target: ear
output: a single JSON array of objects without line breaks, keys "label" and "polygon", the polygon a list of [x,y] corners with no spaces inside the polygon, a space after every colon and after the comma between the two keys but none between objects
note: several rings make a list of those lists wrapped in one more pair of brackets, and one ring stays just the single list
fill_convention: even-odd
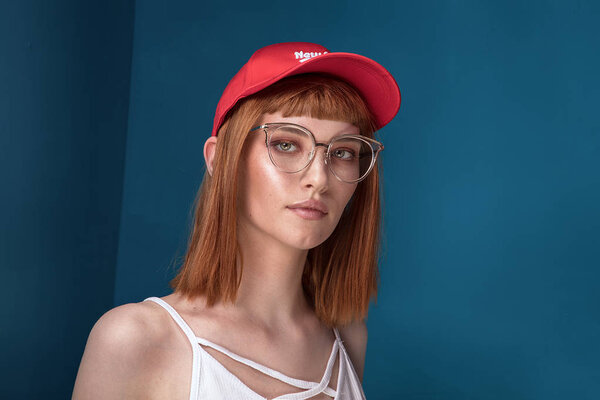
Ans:
[{"label": "ear", "polygon": [[208,173],[212,176],[213,174],[213,165],[214,157],[216,152],[217,138],[216,136],[212,136],[206,140],[204,147],[204,156]]}]

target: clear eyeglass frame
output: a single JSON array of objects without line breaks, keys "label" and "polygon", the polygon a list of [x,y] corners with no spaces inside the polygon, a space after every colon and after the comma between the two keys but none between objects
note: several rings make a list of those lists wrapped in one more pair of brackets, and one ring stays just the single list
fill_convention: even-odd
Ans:
[{"label": "clear eyeglass frame", "polygon": [[[372,170],[377,160],[378,153],[384,149],[383,144],[374,139],[362,135],[348,134],[337,136],[331,139],[329,143],[323,143],[317,142],[312,132],[303,126],[292,123],[275,123],[266,123],[255,127],[250,130],[250,133],[264,131],[265,135],[265,144],[271,161],[275,167],[283,172],[292,174],[302,171],[311,164],[315,157],[317,145],[325,147],[325,162],[329,169],[336,178],[342,182],[351,184],[360,182],[366,178]],[[313,146],[306,163],[300,168],[294,171],[288,171],[283,169],[275,162],[271,153],[271,145],[270,147],[271,137],[270,132],[274,131],[274,128],[279,128],[289,126],[300,130],[304,132],[311,138]],[[337,141],[346,139],[353,138],[358,139],[368,144],[372,153],[371,163],[366,171],[362,176],[355,180],[345,180],[338,176],[332,167],[330,161],[332,145]]]}]

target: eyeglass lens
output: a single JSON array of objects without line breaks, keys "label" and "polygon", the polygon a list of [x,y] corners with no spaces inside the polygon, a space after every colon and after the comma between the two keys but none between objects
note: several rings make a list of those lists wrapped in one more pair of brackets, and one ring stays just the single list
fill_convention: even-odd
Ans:
[{"label": "eyeglass lens", "polygon": [[[281,170],[292,173],[302,170],[310,161],[314,149],[313,140],[310,134],[301,129],[291,126],[281,126],[271,131],[268,150],[272,161]],[[357,138],[341,138],[335,140],[331,143],[328,164],[333,173],[343,181],[352,182],[363,178],[369,171],[374,154],[368,141]]]}]

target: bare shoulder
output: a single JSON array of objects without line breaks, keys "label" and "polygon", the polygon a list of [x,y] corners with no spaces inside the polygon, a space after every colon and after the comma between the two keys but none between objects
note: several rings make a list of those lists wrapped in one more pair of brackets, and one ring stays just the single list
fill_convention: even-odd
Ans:
[{"label": "bare shoulder", "polygon": [[366,324],[364,320],[356,321],[339,328],[340,335],[354,367],[362,383],[364,368],[368,336],[368,332]]},{"label": "bare shoulder", "polygon": [[157,311],[155,307],[147,302],[127,304],[111,309],[100,318],[93,327],[88,338],[75,383],[73,394],[73,399],[102,399],[135,398],[142,397],[143,382],[147,377],[156,345],[168,335],[168,324],[161,323],[164,316]]}]

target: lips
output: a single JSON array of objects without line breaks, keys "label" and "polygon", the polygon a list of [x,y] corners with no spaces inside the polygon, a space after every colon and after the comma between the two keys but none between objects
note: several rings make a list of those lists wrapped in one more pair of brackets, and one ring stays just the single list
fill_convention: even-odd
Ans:
[{"label": "lips", "polygon": [[313,199],[308,200],[292,204],[287,208],[294,209],[304,209],[321,212],[323,214],[327,214],[328,212],[327,206],[323,202]]}]

